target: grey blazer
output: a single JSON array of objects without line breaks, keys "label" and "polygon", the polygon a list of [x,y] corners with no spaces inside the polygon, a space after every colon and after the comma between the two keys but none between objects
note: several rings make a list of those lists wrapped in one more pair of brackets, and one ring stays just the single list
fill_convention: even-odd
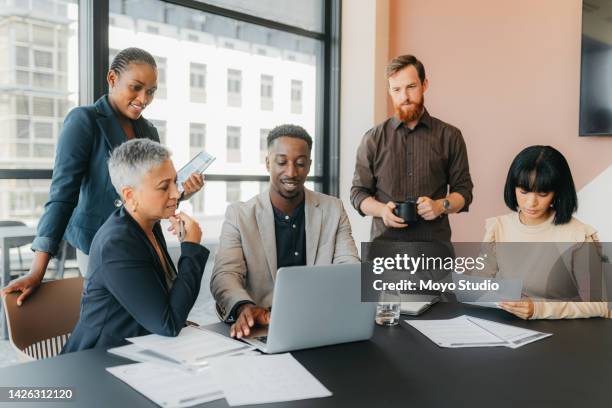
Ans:
[{"label": "grey blazer", "polygon": [[[275,230],[273,211],[268,190],[245,202],[232,203],[227,209],[222,228],[210,283],[210,288],[217,305],[217,310],[222,320],[227,321],[234,305],[241,301],[250,301],[262,307],[271,307],[274,282],[277,271],[277,260]],[[305,189],[306,265],[322,265],[360,262],[351,231],[351,225],[340,199]]]}]

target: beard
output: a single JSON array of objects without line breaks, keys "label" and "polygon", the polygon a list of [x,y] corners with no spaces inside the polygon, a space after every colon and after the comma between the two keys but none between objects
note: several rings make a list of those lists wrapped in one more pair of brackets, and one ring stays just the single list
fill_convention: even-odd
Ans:
[{"label": "beard", "polygon": [[403,104],[399,105],[395,105],[394,108],[396,114],[399,120],[407,124],[416,120],[420,117],[424,110],[424,98],[423,96],[419,102],[410,102],[408,106]]}]

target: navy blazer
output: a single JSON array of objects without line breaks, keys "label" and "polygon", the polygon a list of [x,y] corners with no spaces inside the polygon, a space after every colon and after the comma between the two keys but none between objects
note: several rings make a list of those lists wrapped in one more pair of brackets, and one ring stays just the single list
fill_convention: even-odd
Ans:
[{"label": "navy blazer", "polygon": [[[63,237],[74,247],[88,254],[94,236],[100,227],[121,202],[120,198],[111,183],[107,165],[110,154],[114,148],[125,142],[127,138],[106,96],[102,96],[94,105],[76,107],[66,117],[58,141],[49,197],[37,229],[37,236],[32,245],[32,249],[52,254],[56,254]],[[142,117],[132,123],[137,138],[147,138],[159,142],[159,138],[156,128]]]},{"label": "navy blazer", "polygon": [[[188,315],[198,296],[202,277],[209,253],[206,248],[198,244],[183,242],[181,246],[181,254],[178,264],[178,272],[171,289],[168,288],[163,267],[153,246],[138,223],[122,207],[114,212],[99,230],[93,241],[89,258],[89,278],[85,280],[79,320],[61,353],[65,353],[93,348],[108,348],[126,344],[126,338],[145,335],[153,333],[166,336],[176,336],[185,325]],[[173,268],[160,225],[158,222],[154,228],[154,234],[169,263],[169,267]]]}]

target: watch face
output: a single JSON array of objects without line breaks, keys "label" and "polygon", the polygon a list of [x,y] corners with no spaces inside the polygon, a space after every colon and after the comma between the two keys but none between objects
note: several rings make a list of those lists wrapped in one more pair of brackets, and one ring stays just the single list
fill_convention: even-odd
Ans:
[{"label": "watch face", "polygon": [[446,210],[450,209],[450,202],[448,200],[444,200],[443,202],[443,206]]}]

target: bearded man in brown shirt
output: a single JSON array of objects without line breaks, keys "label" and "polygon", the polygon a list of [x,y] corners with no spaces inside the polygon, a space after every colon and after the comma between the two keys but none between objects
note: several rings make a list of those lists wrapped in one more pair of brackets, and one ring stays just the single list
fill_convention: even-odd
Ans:
[{"label": "bearded man in brown shirt", "polygon": [[[350,201],[360,214],[374,216],[370,240],[381,239],[408,241],[450,241],[451,233],[448,214],[467,210],[472,200],[472,186],[465,143],[459,129],[429,115],[424,106],[424,94],[428,87],[424,66],[417,58],[411,55],[403,55],[395,58],[388,64],[386,72],[395,115],[369,130],[364,136],[358,150]],[[408,224],[394,213],[395,201],[403,201],[416,198],[419,219],[415,222]]]}]

